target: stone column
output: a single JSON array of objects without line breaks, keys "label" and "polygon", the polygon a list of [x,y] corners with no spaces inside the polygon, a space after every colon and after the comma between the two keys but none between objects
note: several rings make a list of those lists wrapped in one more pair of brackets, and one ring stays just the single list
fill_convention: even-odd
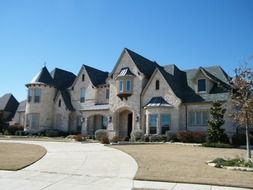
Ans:
[{"label": "stone column", "polygon": [[87,134],[87,130],[88,118],[84,118],[82,124],[82,128],[81,133],[83,134]]},{"label": "stone column", "polygon": [[146,135],[149,135],[149,115],[150,114],[146,113]]},{"label": "stone column", "polygon": [[160,119],[160,114],[157,114],[157,134],[160,135],[161,134],[161,130]]}]

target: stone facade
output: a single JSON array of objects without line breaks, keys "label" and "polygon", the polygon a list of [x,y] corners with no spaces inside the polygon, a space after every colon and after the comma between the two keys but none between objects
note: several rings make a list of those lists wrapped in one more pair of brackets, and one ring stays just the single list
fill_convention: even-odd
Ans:
[{"label": "stone facade", "polygon": [[[111,73],[106,73],[90,67],[83,65],[71,85],[61,89],[53,84],[48,84],[48,80],[37,83],[32,82],[27,85],[28,89],[32,89],[37,88],[41,89],[40,103],[27,102],[25,112],[25,130],[31,130],[27,123],[34,124],[28,120],[29,114],[39,114],[39,127],[37,131],[50,128],[70,132],[78,132],[90,135],[93,135],[97,129],[107,129],[111,137],[115,135],[123,137],[129,137],[131,132],[136,129],[143,129],[146,134],[164,134],[165,130],[175,132],[183,130],[207,132],[207,126],[206,121],[208,118],[208,114],[210,107],[212,101],[216,100],[224,102],[224,106],[228,110],[225,116],[226,122],[224,127],[228,133],[235,133],[235,128],[229,117],[229,99],[224,98],[228,95],[228,92],[216,92],[216,88],[220,88],[220,80],[224,81],[224,77],[218,80],[219,76],[212,77],[213,70],[219,74],[220,67],[202,68],[189,71],[181,71],[174,65],[167,66],[163,67],[127,49],[124,49]],[[205,92],[198,92],[198,80],[204,79],[204,84]],[[52,81],[57,80],[52,77]]]}]

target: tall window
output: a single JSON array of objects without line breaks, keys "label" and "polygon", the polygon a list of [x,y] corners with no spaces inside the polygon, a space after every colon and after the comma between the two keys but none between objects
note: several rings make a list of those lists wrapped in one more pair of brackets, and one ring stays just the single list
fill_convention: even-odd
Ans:
[{"label": "tall window", "polygon": [[110,92],[109,89],[106,89],[106,99],[109,99]]},{"label": "tall window", "polygon": [[85,88],[80,88],[80,102],[85,102]]},{"label": "tall window", "polygon": [[207,111],[194,111],[190,112],[190,124],[193,125],[205,125],[205,127],[208,123],[209,116],[209,112]]},{"label": "tall window", "polygon": [[161,133],[164,134],[166,133],[166,131],[170,130],[170,124],[171,118],[170,120],[170,115],[166,114],[161,114],[160,119]]},{"label": "tall window", "polygon": [[27,125],[29,129],[34,130],[38,130],[39,128],[39,121],[40,115],[36,113],[32,113],[34,114],[28,114],[27,117]]},{"label": "tall window", "polygon": [[124,90],[123,84],[123,80],[120,80],[119,83],[119,92],[123,92]]},{"label": "tall window", "polygon": [[206,90],[206,80],[204,79],[199,79],[198,82],[198,92],[205,92]]},{"label": "tall window", "polygon": [[127,93],[131,92],[131,80],[126,80],[126,92],[129,92]]},{"label": "tall window", "polygon": [[156,134],[157,132],[157,114],[150,114],[149,117],[149,126],[150,134]]},{"label": "tall window", "polygon": [[82,75],[82,81],[86,80],[85,79],[85,75],[83,73]]},{"label": "tall window", "polygon": [[156,80],[155,87],[156,90],[159,90],[160,86],[159,80]]},{"label": "tall window", "polygon": [[41,89],[37,88],[35,88],[34,91],[34,102],[36,103],[40,103],[41,95]]},{"label": "tall window", "polygon": [[30,102],[32,101],[32,89],[28,89],[28,99],[27,97],[29,103]]},{"label": "tall window", "polygon": [[76,130],[77,132],[81,132],[82,124],[82,120],[81,122],[82,118],[81,116],[77,116],[76,119]]},{"label": "tall window", "polygon": [[58,103],[58,107],[61,107],[61,99],[59,99]]}]

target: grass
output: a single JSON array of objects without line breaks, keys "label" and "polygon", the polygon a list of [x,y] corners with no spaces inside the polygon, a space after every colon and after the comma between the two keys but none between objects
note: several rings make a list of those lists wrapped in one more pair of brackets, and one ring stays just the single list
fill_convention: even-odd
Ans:
[{"label": "grass", "polygon": [[213,160],[218,157],[225,158],[233,158],[244,157],[246,153],[246,150],[221,148],[212,148],[166,144],[159,144],[155,145],[128,145],[112,146],[131,155],[137,162],[138,166],[138,170],[134,179],[141,180],[149,180],[158,181],[177,182],[188,183],[207,184],[220,185],[253,188],[253,172],[235,171],[211,167],[206,164],[206,161]]},{"label": "grass", "polygon": [[0,145],[0,170],[10,170],[15,171],[23,168],[28,166],[42,158],[46,153],[46,149],[38,145],[27,144],[15,143],[9,143],[1,142]]}]

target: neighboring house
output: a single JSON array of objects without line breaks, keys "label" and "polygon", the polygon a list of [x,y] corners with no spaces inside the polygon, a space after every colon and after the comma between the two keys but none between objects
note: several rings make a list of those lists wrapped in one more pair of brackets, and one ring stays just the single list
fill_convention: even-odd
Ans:
[{"label": "neighboring house", "polygon": [[20,102],[12,121],[10,123],[11,126],[14,125],[24,126],[25,124],[25,114],[26,104],[26,100]]},{"label": "neighboring house", "polygon": [[226,123],[223,125],[229,135],[235,133],[235,128],[229,117],[229,91],[230,87],[229,82],[230,78],[221,67],[217,66],[207,67],[200,67],[196,69],[186,70],[181,70],[175,65],[161,66],[126,48],[125,47],[111,73],[105,72],[83,64],[77,76],[72,73],[57,68],[50,73],[45,67],[35,76],[31,82],[26,85],[28,89],[28,96],[26,106],[24,113],[25,117],[25,130],[33,132],[52,128],[70,132],[74,132],[92,135],[98,129],[108,129],[110,136],[117,135],[124,137],[130,136],[131,131],[135,129],[143,129],[146,134],[163,134],[167,131],[177,132],[181,130],[200,131],[207,131],[207,122],[209,118],[209,110],[212,101],[218,100],[223,102],[228,110],[225,115]]},{"label": "neighboring house", "polygon": [[11,121],[11,120],[14,116],[16,111],[19,104],[19,103],[14,96],[10,93],[6,94],[1,97],[0,98],[0,110],[3,110],[3,115],[5,122]]}]

